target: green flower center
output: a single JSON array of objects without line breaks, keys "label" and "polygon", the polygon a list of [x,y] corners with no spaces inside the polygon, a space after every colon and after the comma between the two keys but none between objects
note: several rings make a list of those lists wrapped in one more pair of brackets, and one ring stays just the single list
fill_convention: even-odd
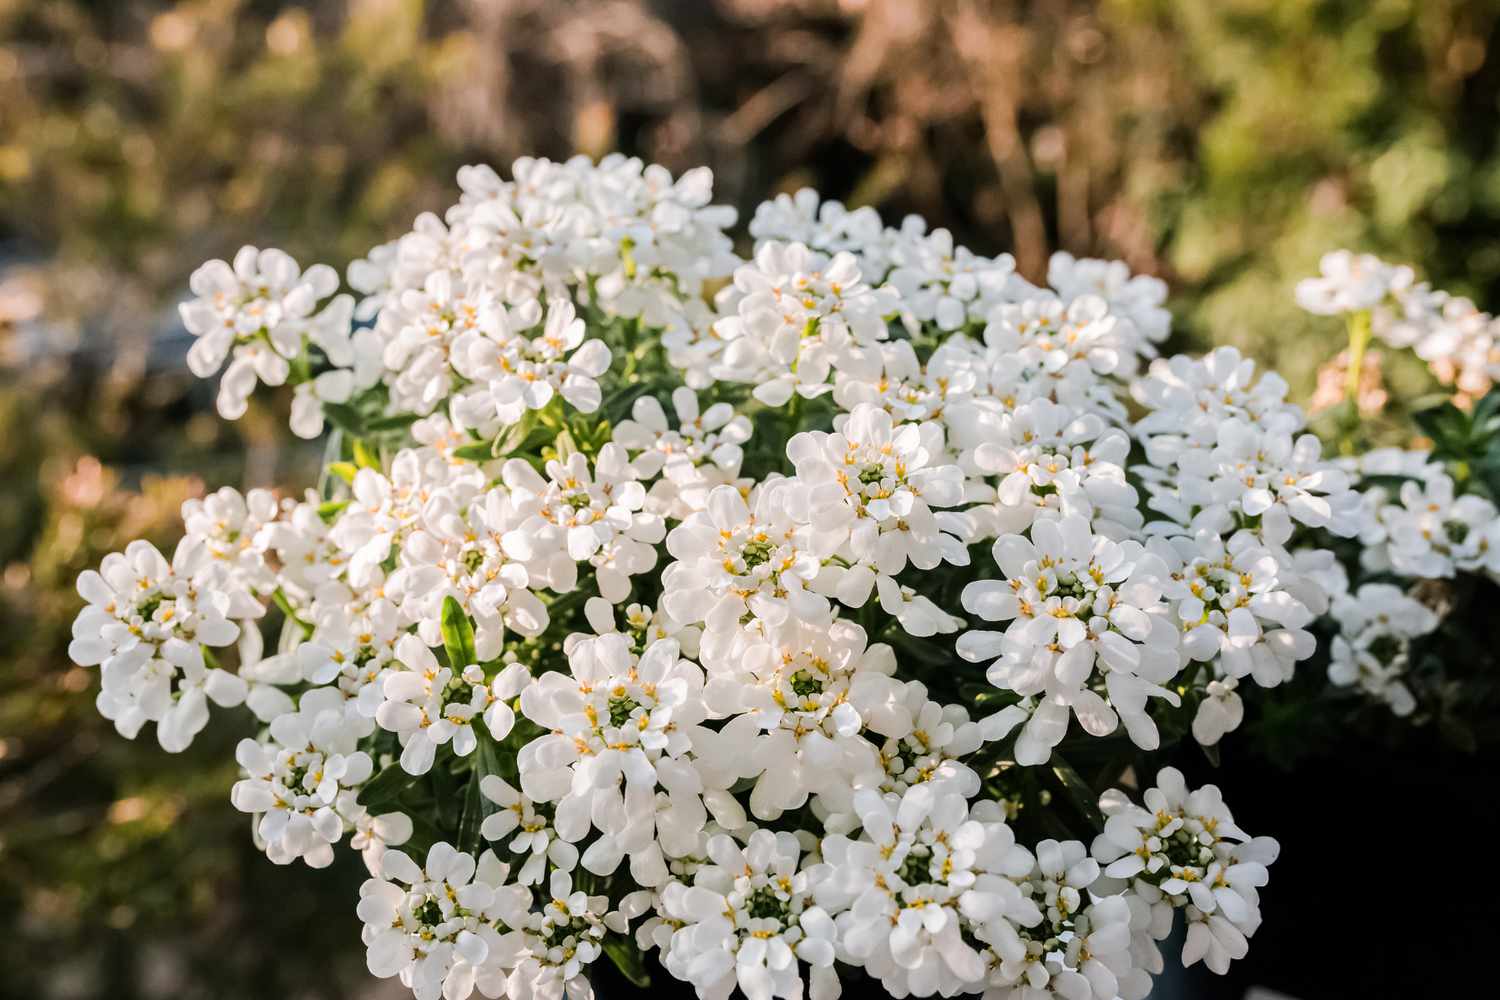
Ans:
[{"label": "green flower center", "polygon": [[639,703],[628,696],[610,698],[609,705],[610,726],[617,728],[629,721],[635,710],[641,707]]},{"label": "green flower center", "polygon": [[743,549],[742,556],[747,569],[753,569],[767,562],[770,558],[773,548],[772,544],[767,539],[756,539],[746,544]]},{"label": "green flower center", "polygon": [[753,891],[746,902],[746,911],[752,919],[765,919],[784,920],[788,910],[787,901],[779,897],[771,886],[763,886]]},{"label": "green flower center", "polygon": [[822,693],[823,687],[821,682],[806,670],[802,670],[793,675],[790,679],[789,684],[791,688],[797,696],[802,698]]}]

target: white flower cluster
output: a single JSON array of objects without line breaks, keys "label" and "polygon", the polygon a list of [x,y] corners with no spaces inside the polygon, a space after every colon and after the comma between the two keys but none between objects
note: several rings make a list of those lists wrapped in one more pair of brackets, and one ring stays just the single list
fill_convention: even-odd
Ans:
[{"label": "white flower cluster", "polygon": [[1369,583],[1334,602],[1333,612],[1340,625],[1340,634],[1333,639],[1328,676],[1333,683],[1342,686],[1356,686],[1377,701],[1385,703],[1398,716],[1410,715],[1416,708],[1415,699],[1402,678],[1410,666],[1410,640],[1432,633],[1441,621],[1436,612],[1391,584]]},{"label": "white flower cluster", "polygon": [[[1453,604],[1444,593],[1466,575],[1500,580],[1500,527],[1491,489],[1482,484],[1484,457],[1454,453],[1454,442],[1437,441],[1434,451],[1379,448],[1344,459],[1341,464],[1360,483],[1363,503],[1358,515],[1358,561],[1350,560],[1356,590],[1350,596],[1348,580],[1331,579],[1336,629],[1329,667],[1330,681],[1341,687],[1353,687],[1401,717],[1415,714],[1421,701],[1435,701],[1445,683],[1443,668],[1428,672],[1426,690],[1414,690],[1410,674],[1411,642],[1435,631]],[[1476,403],[1500,377],[1500,323],[1470,302],[1419,281],[1411,267],[1389,264],[1371,255],[1340,250],[1323,256],[1320,275],[1303,281],[1297,287],[1298,304],[1313,314],[1344,317],[1349,327],[1350,355],[1357,355],[1371,336],[1396,349],[1411,349],[1444,385],[1453,385],[1456,406],[1476,411],[1466,447],[1477,447],[1490,430]],[[1428,434],[1441,438],[1434,425],[1424,425]],[[1466,420],[1450,403],[1449,415]],[[1352,384],[1343,391],[1346,398],[1356,394]]]},{"label": "white flower cluster", "polygon": [[[1459,495],[1453,479],[1423,451],[1393,456],[1400,461],[1387,472],[1370,460],[1379,456],[1372,452],[1359,464],[1364,475],[1388,477],[1365,488],[1360,532],[1362,568],[1371,573],[1392,573],[1411,578],[1448,579],[1460,573],[1480,574],[1500,581],[1500,512],[1489,499],[1472,493]],[[1392,476],[1401,480],[1393,490],[1388,484]]]},{"label": "white flower cluster", "polygon": [[1372,255],[1341,250],[1328,253],[1320,260],[1320,276],[1302,280],[1296,287],[1297,304],[1314,315],[1343,316],[1369,323],[1368,331],[1395,349],[1410,348],[1446,384],[1473,398],[1484,394],[1500,377],[1500,323],[1468,300],[1431,287],[1428,283],[1417,281],[1415,273],[1409,266],[1388,264]]},{"label": "white flower cluster", "polygon": [[[356,390],[372,386],[378,373],[369,363],[371,343],[368,333],[352,333],[353,299],[348,294],[334,296],[320,312],[317,305],[338,290],[338,274],[326,265],[315,265],[304,272],[283,250],[243,247],[231,263],[213,260],[195,271],[189,283],[195,298],[180,307],[183,324],[197,339],[188,355],[188,366],[198,377],[210,377],[230,360],[220,384],[218,411],[230,421],[243,416],[257,381],[273,387],[285,384],[295,374],[291,428],[301,437],[311,438],[319,435],[324,425],[322,403],[345,403]],[[309,353],[315,347],[332,368],[314,377],[310,374]]]},{"label": "white flower cluster", "polygon": [[[1358,533],[1361,506],[1345,468],[1324,459],[1280,381],[1226,350],[1200,360],[1156,357],[1170,326],[1161,283],[1109,262],[1055,256],[1043,289],[912,218],[897,228],[804,191],[756,210],[750,260],[737,259],[705,170],[683,175],[612,156],[463,170],[460,202],[349,269],[350,296],[314,312],[338,282],[269,250],[206,266],[193,280],[194,370],[210,374],[231,353],[220,409],[237,416],[254,381],[295,384],[294,431],[339,427],[324,491],[293,499],[224,490],[183,510],[189,534],[172,565],[141,542],[81,579],[74,659],[103,667],[102,709],[127,736],[154,720],[164,746],[180,750],[207,721],[204,700],[247,701],[267,727],[239,745],[243,778],[231,793],[272,861],[327,865],[346,834],[372,871],[358,902],[371,973],[403,981],[419,997],[587,998],[590,964],[648,948],[704,998],[837,997],[841,967],[861,967],[893,994],[1114,1000],[1147,994],[1164,912],[1188,908],[1190,953],[1220,970],[1253,930],[1268,848],[1238,835],[1212,788],[1188,795],[1169,770],[1142,810],[1118,806],[1092,859],[1081,840],[1031,842],[1009,799],[1014,776],[1120,728],[1143,751],[1187,734],[1212,745],[1241,721],[1240,681],[1279,685],[1312,653],[1311,621],[1327,609],[1331,557],[1312,532]],[[1466,569],[1489,524],[1441,550]],[[240,638],[237,674],[217,667],[213,652]],[[263,656],[261,620],[280,618],[281,640]]]},{"label": "white flower cluster", "polygon": [[1268,867],[1280,853],[1277,841],[1266,837],[1251,838],[1236,826],[1215,785],[1189,791],[1181,773],[1172,767],[1158,773],[1156,786],[1144,792],[1144,806],[1135,805],[1117,791],[1106,792],[1100,803],[1107,816],[1104,832],[1092,843],[1092,856],[1104,865],[1104,878],[1128,883],[1132,933],[1139,948],[1150,954],[1171,931],[1174,911],[1182,908],[1187,922],[1187,935],[1181,958],[1187,966],[1201,960],[1215,972],[1224,973],[1232,960],[1245,957],[1249,939],[1261,924],[1258,891],[1268,881]]}]

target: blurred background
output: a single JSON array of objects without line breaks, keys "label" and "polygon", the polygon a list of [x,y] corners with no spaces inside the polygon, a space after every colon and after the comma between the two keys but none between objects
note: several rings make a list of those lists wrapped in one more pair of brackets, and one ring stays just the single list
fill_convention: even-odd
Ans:
[{"label": "blurred background", "polygon": [[305,485],[318,458],[285,434],[285,400],[259,400],[244,421],[226,426],[212,412],[212,388],[189,377],[174,308],[195,265],[251,242],[340,266],[456,199],[453,171],[462,163],[621,150],[680,169],[706,162],[716,171],[718,198],[746,210],[771,193],[809,185],[887,216],[919,212],[979,252],[1011,251],[1024,275],[1039,280],[1052,250],[1122,259],[1171,283],[1179,349],[1234,342],[1283,371],[1303,399],[1343,334],[1296,311],[1290,291],[1324,251],[1344,245],[1415,264],[1438,285],[1493,309],[1500,289],[1500,66],[1496,0],[306,0],[0,0],[0,970],[0,995],[33,998],[370,998],[402,995],[367,981],[352,908],[361,870],[275,869],[251,846],[248,822],[227,804],[237,733],[213,727],[181,758],[120,739],[92,708],[97,675],[66,660],[76,574],[135,536],[174,544],[180,501],[208,486]]}]

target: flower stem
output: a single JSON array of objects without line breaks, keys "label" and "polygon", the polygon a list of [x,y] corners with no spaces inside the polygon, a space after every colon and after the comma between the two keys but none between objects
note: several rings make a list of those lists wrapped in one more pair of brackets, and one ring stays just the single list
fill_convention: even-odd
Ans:
[{"label": "flower stem", "polygon": [[1371,337],[1371,314],[1367,309],[1350,314],[1347,321],[1348,331],[1348,362],[1344,395],[1345,401],[1353,404],[1357,413],[1359,388],[1361,380],[1364,356]]}]

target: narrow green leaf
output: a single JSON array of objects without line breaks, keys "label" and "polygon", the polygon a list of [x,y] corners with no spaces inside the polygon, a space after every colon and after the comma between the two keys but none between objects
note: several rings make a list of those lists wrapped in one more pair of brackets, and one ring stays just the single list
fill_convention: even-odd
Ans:
[{"label": "narrow green leaf", "polygon": [[415,414],[398,414],[374,419],[367,422],[366,427],[370,433],[385,433],[404,430],[412,425],[419,417]]},{"label": "narrow green leaf", "polygon": [[477,766],[470,774],[465,793],[465,800],[459,824],[456,847],[460,850],[477,857],[482,844],[481,829],[485,814],[485,806],[487,802],[481,791],[482,774]]},{"label": "narrow green leaf", "polygon": [[407,789],[420,780],[421,776],[408,774],[396,761],[367,781],[360,790],[357,797],[359,803],[373,810],[378,806],[391,804]]},{"label": "narrow green leaf", "polygon": [[272,594],[272,601],[281,611],[288,621],[294,622],[307,633],[312,632],[312,627],[300,617],[290,603],[281,587],[277,587]]},{"label": "narrow green leaf", "polygon": [[1490,437],[1500,430],[1500,388],[1493,388],[1475,405],[1471,419],[1475,437],[1481,439]]},{"label": "narrow green leaf", "polygon": [[1052,759],[1052,770],[1076,808],[1097,829],[1102,830],[1104,825],[1104,817],[1098,805],[1097,796],[1091,787],[1066,760],[1054,752]]},{"label": "narrow green leaf", "polygon": [[501,807],[482,795],[481,783],[486,776],[501,774],[500,754],[498,745],[483,723],[477,720],[473,726],[477,746],[470,758],[471,764],[469,783],[466,790],[464,810],[459,829],[460,850],[477,855],[483,846],[481,830],[484,820]]},{"label": "narrow green leaf", "polygon": [[327,470],[341,479],[347,484],[352,484],[359,467],[353,463],[345,461],[340,461],[331,463],[327,466]]},{"label": "narrow green leaf", "polygon": [[649,987],[651,982],[644,963],[644,957],[631,938],[614,934],[607,934],[602,943],[603,950],[615,966],[633,986],[643,989]]},{"label": "narrow green leaf", "polygon": [[440,628],[450,667],[456,672],[477,661],[472,623],[457,600],[450,595],[445,598],[442,607]]},{"label": "narrow green leaf", "polygon": [[363,440],[356,439],[352,443],[352,449],[356,465],[361,468],[379,469],[381,465],[378,454],[368,447]]},{"label": "narrow green leaf", "polygon": [[521,420],[511,425],[495,438],[491,446],[490,457],[500,457],[511,454],[520,448],[528,438],[536,423],[535,412],[528,410]]},{"label": "narrow green leaf", "polygon": [[348,505],[348,501],[344,500],[340,501],[331,501],[322,502],[318,508],[318,513],[321,519],[326,523],[333,521]]},{"label": "narrow green leaf", "polygon": [[324,402],[323,407],[324,413],[329,422],[351,436],[360,438],[365,432],[364,421],[363,417],[358,410],[348,404],[330,403]]},{"label": "narrow green leaf", "polygon": [[479,442],[454,448],[451,454],[460,459],[468,461],[486,461],[493,457],[491,442]]}]

